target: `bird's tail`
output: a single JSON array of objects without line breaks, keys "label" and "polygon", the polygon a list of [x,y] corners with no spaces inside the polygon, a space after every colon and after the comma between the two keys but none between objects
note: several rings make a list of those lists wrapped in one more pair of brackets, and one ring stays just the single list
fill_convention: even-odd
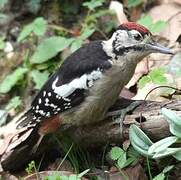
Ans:
[{"label": "bird's tail", "polygon": [[12,124],[11,123],[5,127],[7,132],[9,131],[9,134],[4,135],[4,141],[3,145],[7,144],[6,145],[6,148],[4,145],[4,153],[1,149],[3,147],[0,147],[0,152],[3,154],[0,154],[1,159],[1,163],[4,170],[12,170],[20,168],[19,166],[21,166],[29,160],[36,151],[38,146],[41,141],[42,137],[38,132],[39,127],[38,125],[34,126],[33,125],[29,125],[29,121],[30,123],[32,117],[31,112],[31,110],[28,110],[22,115]]},{"label": "bird's tail", "polygon": [[[33,115],[32,114],[32,110],[30,109],[28,110],[21,116],[20,117],[16,122],[16,129],[20,129],[26,127],[28,127],[32,121]],[[33,126],[31,123],[31,128]]]}]

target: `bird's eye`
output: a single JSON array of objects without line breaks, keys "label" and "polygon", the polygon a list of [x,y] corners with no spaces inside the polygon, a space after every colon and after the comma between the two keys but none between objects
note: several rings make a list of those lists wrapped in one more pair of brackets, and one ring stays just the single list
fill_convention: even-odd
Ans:
[{"label": "bird's eye", "polygon": [[139,34],[134,34],[134,39],[138,41],[142,39],[142,36]]}]

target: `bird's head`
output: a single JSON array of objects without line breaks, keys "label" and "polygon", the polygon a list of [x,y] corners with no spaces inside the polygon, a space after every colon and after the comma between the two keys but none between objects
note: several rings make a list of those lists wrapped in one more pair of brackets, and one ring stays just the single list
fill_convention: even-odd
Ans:
[{"label": "bird's head", "polygon": [[115,61],[120,59],[120,57],[124,57],[127,59],[133,60],[137,62],[138,62],[143,58],[151,53],[156,53],[173,54],[169,49],[160,45],[154,41],[151,33],[148,29],[143,26],[133,22],[127,22],[120,25],[109,40],[103,42],[103,47],[106,52],[108,56],[112,57]]}]

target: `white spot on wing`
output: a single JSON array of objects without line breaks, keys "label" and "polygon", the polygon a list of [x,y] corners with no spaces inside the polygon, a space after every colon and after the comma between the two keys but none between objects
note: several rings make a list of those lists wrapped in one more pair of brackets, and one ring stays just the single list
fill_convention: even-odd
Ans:
[{"label": "white spot on wing", "polygon": [[63,97],[64,100],[70,102],[71,100],[71,99]]},{"label": "white spot on wing", "polygon": [[46,91],[44,91],[43,94],[44,98],[46,95]]},{"label": "white spot on wing", "polygon": [[50,112],[47,112],[46,115],[46,117],[50,117]]},{"label": "white spot on wing", "polygon": [[39,104],[41,104],[42,100],[41,102],[41,98],[39,98],[39,102],[38,100]]},{"label": "white spot on wing", "polygon": [[39,113],[44,116],[46,113],[42,110],[40,110]]}]

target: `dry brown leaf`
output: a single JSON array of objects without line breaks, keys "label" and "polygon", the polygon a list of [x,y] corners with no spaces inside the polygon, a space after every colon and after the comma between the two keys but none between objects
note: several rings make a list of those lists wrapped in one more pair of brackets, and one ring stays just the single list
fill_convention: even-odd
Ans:
[{"label": "dry brown leaf", "polygon": [[172,2],[179,4],[181,4],[181,1],[179,0],[159,0],[160,4],[164,4]]},{"label": "dry brown leaf", "polygon": [[179,0],[173,0],[174,2],[180,5],[181,5],[181,1]]},{"label": "dry brown leaf", "polygon": [[[174,90],[166,88],[167,87],[159,88],[155,88],[159,86],[159,85],[154,84],[150,82],[151,83],[147,83],[142,89],[138,89],[137,95],[132,99],[137,100],[145,100],[145,98],[146,96],[146,100],[152,100],[160,102],[162,102],[169,99],[166,98],[162,96],[165,96],[169,91],[172,94]],[[147,96],[147,95],[149,92],[149,95]]]},{"label": "dry brown leaf", "polygon": [[[177,4],[172,2],[172,3],[163,4],[158,6],[153,7],[148,13],[153,19],[155,21],[162,20],[168,22],[168,25],[162,32],[158,33],[160,35],[166,38],[172,42],[175,42],[180,34],[181,34],[181,23],[180,25],[181,17],[181,10],[180,5]],[[171,2],[170,0],[169,2]]]},{"label": "dry brown leaf", "polygon": [[[70,162],[66,160],[64,160],[62,164],[58,170],[61,171],[68,171],[73,172],[73,168]],[[52,163],[48,166],[48,168],[44,169],[49,171],[52,170],[56,170],[62,161],[63,160],[59,158],[57,159]]]},{"label": "dry brown leaf", "polygon": [[130,92],[130,90],[124,87],[121,92],[120,95],[120,96],[124,98],[129,99],[133,98],[135,95],[134,93]]},{"label": "dry brown leaf", "polygon": [[18,180],[18,178],[13,175],[12,175],[7,172],[4,172],[2,173],[0,178],[2,178],[2,180]]},{"label": "dry brown leaf", "polygon": [[[148,179],[143,169],[140,164],[137,164],[133,167],[129,167],[123,170],[122,169],[122,173],[119,172],[110,174],[110,180],[125,180],[125,177],[128,177],[129,180],[148,180]],[[125,176],[124,178],[122,174],[126,175]]]},{"label": "dry brown leaf", "polygon": [[129,88],[133,86],[137,83],[140,78],[141,77],[145,74],[147,74],[149,70],[148,61],[146,57],[145,59],[138,64],[136,68],[135,72],[133,76],[129,82],[126,86],[126,88]]},{"label": "dry brown leaf", "polygon": [[123,23],[123,22],[127,22],[128,21],[126,16],[123,10],[123,6],[122,3],[121,3],[117,1],[111,1],[109,8],[111,10],[115,11],[117,18],[117,24],[119,25]]}]

